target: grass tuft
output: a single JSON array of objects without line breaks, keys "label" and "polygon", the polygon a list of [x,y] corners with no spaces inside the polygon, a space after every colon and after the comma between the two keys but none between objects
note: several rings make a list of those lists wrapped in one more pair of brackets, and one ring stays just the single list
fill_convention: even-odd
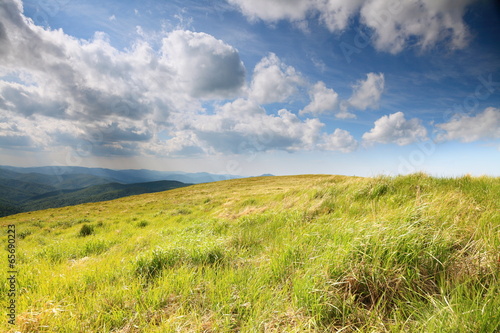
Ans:
[{"label": "grass tuft", "polygon": [[94,233],[94,229],[91,225],[83,224],[82,227],[81,227],[78,235],[81,237],[85,237],[93,234]]}]

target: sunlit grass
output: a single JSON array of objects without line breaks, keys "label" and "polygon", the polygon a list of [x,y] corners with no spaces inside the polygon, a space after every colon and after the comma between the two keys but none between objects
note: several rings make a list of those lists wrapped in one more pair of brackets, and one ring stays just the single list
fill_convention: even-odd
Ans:
[{"label": "sunlit grass", "polygon": [[[500,329],[500,292],[499,288],[500,262],[500,178],[464,177],[453,179],[436,179],[420,173],[408,176],[367,178],[323,176],[264,177],[226,181],[103,202],[21,214],[0,219],[1,225],[16,224],[18,273],[17,326],[8,325],[6,315],[0,323],[0,331],[45,332],[330,332],[495,332]],[[7,282],[0,284],[0,301],[7,304]],[[3,269],[0,278],[6,282],[7,269]]]}]

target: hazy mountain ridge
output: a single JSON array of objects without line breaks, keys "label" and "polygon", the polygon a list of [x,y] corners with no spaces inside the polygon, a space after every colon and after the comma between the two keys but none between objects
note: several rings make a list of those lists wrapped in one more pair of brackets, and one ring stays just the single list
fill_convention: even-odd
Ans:
[{"label": "hazy mountain ridge", "polygon": [[[13,180],[22,182],[42,185],[49,186],[55,189],[79,189],[94,185],[104,184],[117,181],[116,179],[109,177],[101,177],[94,175],[82,173],[69,173],[61,174],[49,173],[37,172],[35,171],[37,170],[22,172],[22,170],[15,170],[2,166],[0,169],[0,178],[6,180]],[[23,168],[15,168],[19,169]]]},{"label": "hazy mountain ridge", "polygon": [[100,185],[96,185],[78,190],[61,190],[47,193],[31,198],[29,202],[21,206],[23,211],[29,211],[68,206],[86,203],[111,200],[127,196],[164,191],[191,185],[175,181],[158,181],[152,182],[130,184],[111,183]]},{"label": "hazy mountain ridge", "polygon": [[126,170],[115,170],[102,168],[68,167],[50,166],[21,168],[23,167],[0,166],[0,216],[5,216],[25,211],[30,211],[93,202],[116,199],[125,196],[162,191],[198,183],[203,183],[238,178],[242,177],[231,175],[219,175],[202,172],[198,173],[166,172],[143,169],[137,170],[130,169]]},{"label": "hazy mountain ridge", "polygon": [[186,183],[196,184],[224,180],[234,179],[243,177],[235,175],[225,174],[220,175],[204,172],[190,173],[175,171],[160,171],[144,169],[131,169],[117,170],[102,168],[93,168],[69,166],[59,166],[29,167],[25,168],[21,167],[4,166],[0,166],[0,170],[3,174],[3,170],[24,174],[36,173],[65,179],[64,176],[77,174],[86,175],[91,175],[97,177],[106,179],[110,182],[126,183],[126,184],[164,180],[174,180]]}]

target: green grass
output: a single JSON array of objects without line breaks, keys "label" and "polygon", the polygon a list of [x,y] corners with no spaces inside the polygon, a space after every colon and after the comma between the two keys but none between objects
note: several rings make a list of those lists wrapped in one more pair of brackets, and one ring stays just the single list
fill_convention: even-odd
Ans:
[{"label": "green grass", "polygon": [[[20,214],[0,219],[5,247],[7,224],[15,224],[17,235],[17,324],[12,328],[3,314],[0,331],[13,332],[400,332],[500,332],[500,178],[467,176],[453,179],[437,179],[419,173],[407,176],[367,178],[319,175],[251,178],[196,185],[191,187],[97,203]],[[7,304],[7,261],[6,254],[0,276],[0,303]]]}]

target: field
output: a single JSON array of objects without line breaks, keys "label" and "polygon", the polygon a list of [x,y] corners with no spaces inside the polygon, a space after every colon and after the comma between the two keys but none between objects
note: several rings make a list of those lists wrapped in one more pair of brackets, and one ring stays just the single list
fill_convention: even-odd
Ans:
[{"label": "field", "polygon": [[384,332],[500,332],[500,178],[485,177],[433,178],[422,173],[406,176],[366,178],[318,175],[249,178],[196,185],[164,192],[123,198],[112,201],[25,213],[1,218],[3,247],[7,249],[7,225],[16,225],[16,325],[9,325],[6,308],[9,294],[7,251],[2,254],[0,296],[2,307],[1,332]]}]

